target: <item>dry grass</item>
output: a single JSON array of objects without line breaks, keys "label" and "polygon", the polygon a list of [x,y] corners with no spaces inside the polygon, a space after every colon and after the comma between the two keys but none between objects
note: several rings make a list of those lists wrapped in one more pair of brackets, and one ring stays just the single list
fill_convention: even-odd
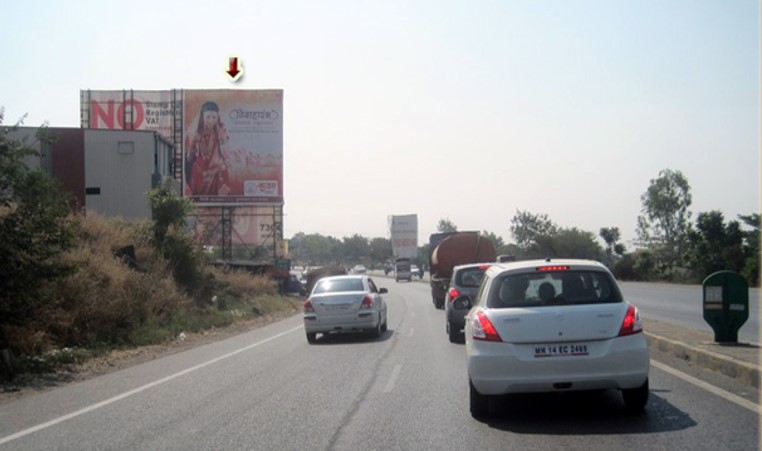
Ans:
[{"label": "dry grass", "polygon": [[[223,326],[280,311],[293,311],[298,308],[298,303],[278,295],[274,280],[240,271],[226,271],[206,266],[202,267],[205,294],[211,298],[206,302],[195,302],[178,287],[168,262],[150,245],[150,223],[132,224],[120,219],[108,219],[93,213],[72,217],[78,226],[77,245],[61,258],[79,268],[74,274],[43,287],[46,299],[32,322],[4,329],[15,354],[32,363],[26,367],[49,368],[38,361],[43,355],[60,360],[61,349],[86,349],[98,351],[166,342],[173,339],[181,332],[195,332]],[[131,269],[127,263],[114,255],[115,250],[128,245],[134,245],[138,269]]]}]

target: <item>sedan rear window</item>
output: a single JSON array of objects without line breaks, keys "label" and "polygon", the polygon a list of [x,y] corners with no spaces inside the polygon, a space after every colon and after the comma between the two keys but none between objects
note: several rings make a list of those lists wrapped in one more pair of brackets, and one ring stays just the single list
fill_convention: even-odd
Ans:
[{"label": "sedan rear window", "polygon": [[462,287],[471,287],[475,288],[479,286],[480,283],[486,269],[478,267],[469,268],[458,271],[455,278],[454,285]]},{"label": "sedan rear window", "polygon": [[611,303],[622,302],[621,294],[611,276],[605,272],[595,271],[559,271],[549,272],[509,275],[498,278],[494,283],[489,295],[487,306],[493,308],[528,307],[540,306],[580,304]]},{"label": "sedan rear window", "polygon": [[314,290],[315,294],[331,292],[365,291],[365,289],[361,278],[355,278],[351,279],[343,279],[323,280],[319,280]]}]

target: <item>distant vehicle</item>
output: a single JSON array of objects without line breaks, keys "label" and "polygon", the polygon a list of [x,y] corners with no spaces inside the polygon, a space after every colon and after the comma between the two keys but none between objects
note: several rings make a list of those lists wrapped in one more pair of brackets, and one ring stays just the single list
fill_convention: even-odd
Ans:
[{"label": "distant vehicle", "polygon": [[297,276],[292,274],[290,275],[285,284],[285,292],[294,294],[295,293],[301,295],[306,295],[306,289]]},{"label": "distant vehicle", "polygon": [[412,264],[410,268],[411,276],[417,276],[420,278],[422,278],[423,273],[421,269],[416,265]]},{"label": "distant vehicle", "polygon": [[336,266],[329,266],[327,267],[319,267],[313,268],[307,271],[303,274],[306,280],[305,289],[306,293],[310,293],[314,287],[316,282],[321,278],[324,277],[336,275],[343,275],[348,274],[344,268]]},{"label": "distant vehicle", "polygon": [[394,271],[394,266],[393,264],[389,262],[385,262],[383,265],[383,269],[385,277],[386,275],[387,277],[389,273]]},{"label": "distant vehicle", "polygon": [[[445,308],[446,330],[450,343],[462,342],[464,338],[462,331],[465,326],[465,318],[470,308],[470,303],[463,303],[463,296],[473,299],[477,293],[481,281],[485,271],[489,268],[492,263],[476,263],[474,264],[460,265],[453,268],[452,276],[450,280],[450,286],[447,291],[444,304]],[[459,299],[459,302],[454,302]]]},{"label": "distant vehicle", "polygon": [[325,334],[334,333],[353,333],[364,332],[378,338],[387,330],[387,305],[381,295],[388,292],[386,288],[378,288],[373,281],[366,275],[326,276],[318,280],[308,298],[304,303],[304,324],[307,340],[311,344],[316,342],[317,333]]},{"label": "distant vehicle", "polygon": [[433,304],[438,309],[444,308],[445,296],[450,284],[450,280],[454,266],[465,264],[495,261],[495,252],[493,244],[489,239],[476,232],[446,232],[431,234],[429,242],[429,261],[430,285]]},{"label": "distant vehicle", "polygon": [[354,267],[352,272],[355,274],[366,274],[367,271],[365,266],[363,265],[357,265]]},{"label": "distant vehicle", "polygon": [[511,254],[502,254],[497,256],[496,261],[499,262],[512,262],[517,261],[517,257]]},{"label": "distant vehicle", "polygon": [[395,281],[398,282],[401,280],[411,281],[412,277],[410,259],[408,258],[397,258],[394,265],[395,275]]},{"label": "distant vehicle", "polygon": [[468,313],[465,330],[467,371],[469,380],[470,410],[473,417],[487,416],[489,397],[511,393],[555,392],[612,389],[621,390],[625,407],[631,411],[643,411],[649,396],[649,351],[638,309],[625,301],[611,272],[600,263],[588,260],[547,260],[495,263],[485,273],[473,307]]}]

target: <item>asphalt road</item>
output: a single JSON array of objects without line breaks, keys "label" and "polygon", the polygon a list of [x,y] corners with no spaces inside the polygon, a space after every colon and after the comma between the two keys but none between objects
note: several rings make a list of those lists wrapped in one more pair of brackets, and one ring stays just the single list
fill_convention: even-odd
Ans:
[{"label": "asphalt road", "polygon": [[[228,449],[267,450],[347,450],[562,449],[566,450],[627,449],[672,450],[676,449],[759,450],[759,410],[729,394],[740,389],[732,381],[717,377],[708,386],[686,381],[683,373],[694,370],[668,360],[653,363],[651,373],[652,395],[645,415],[626,415],[618,392],[575,393],[508,397],[493,404],[494,416],[486,421],[473,420],[469,414],[463,345],[449,343],[444,328],[444,312],[433,308],[426,284],[379,279],[379,285],[389,288],[389,330],[379,339],[351,336],[321,337],[316,345],[308,345],[299,315],[251,332],[74,385],[0,405],[0,450],[173,449],[216,450]],[[746,393],[748,399],[758,399],[758,393]]]}]

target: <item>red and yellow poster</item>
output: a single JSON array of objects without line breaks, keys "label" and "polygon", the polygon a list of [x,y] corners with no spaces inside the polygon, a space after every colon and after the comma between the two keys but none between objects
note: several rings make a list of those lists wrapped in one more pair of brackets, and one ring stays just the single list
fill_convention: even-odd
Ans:
[{"label": "red and yellow poster", "polygon": [[184,194],[198,204],[207,205],[253,205],[260,204],[283,205],[283,90],[185,90],[183,94],[184,152],[183,158]]}]

